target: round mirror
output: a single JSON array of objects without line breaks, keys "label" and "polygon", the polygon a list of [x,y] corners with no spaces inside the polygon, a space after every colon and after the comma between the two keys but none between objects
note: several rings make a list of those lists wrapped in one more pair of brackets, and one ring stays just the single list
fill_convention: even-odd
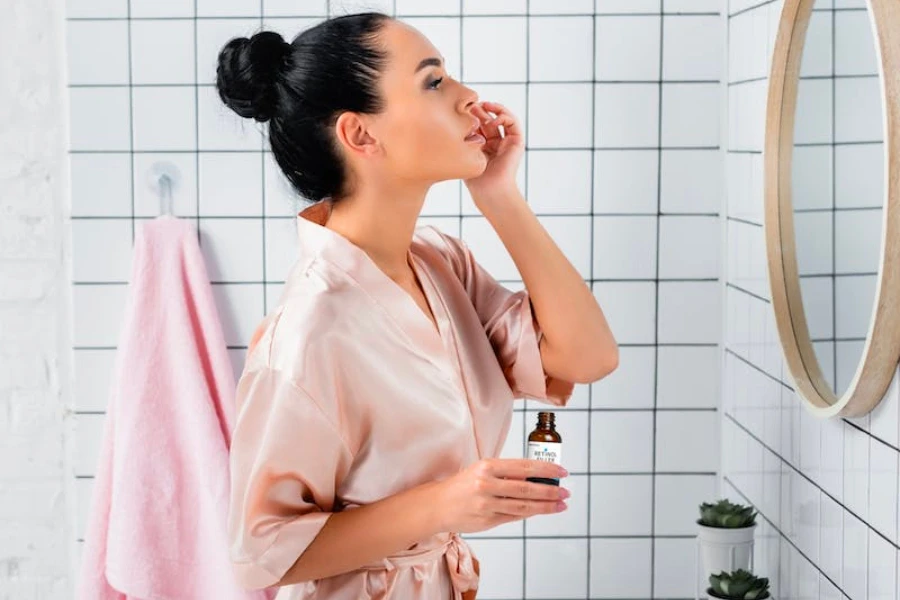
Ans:
[{"label": "round mirror", "polygon": [[819,416],[856,416],[867,413],[881,400],[896,370],[900,351],[900,280],[897,261],[900,249],[898,140],[900,89],[900,45],[889,37],[900,28],[900,8],[895,0],[785,0],[773,57],[769,91],[765,148],[766,238],[773,307],[788,368],[799,393]]},{"label": "round mirror", "polygon": [[884,185],[883,112],[874,37],[865,3],[859,8],[834,10],[832,0],[815,0],[803,49],[795,115],[792,175],[792,198],[797,261],[802,303],[816,360],[825,382],[838,398],[846,392],[861,360],[873,309],[879,261]]}]

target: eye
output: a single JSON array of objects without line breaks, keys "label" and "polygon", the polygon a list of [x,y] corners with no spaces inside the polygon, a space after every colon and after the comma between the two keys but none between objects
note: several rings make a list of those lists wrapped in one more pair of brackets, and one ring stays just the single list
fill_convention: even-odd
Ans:
[{"label": "eye", "polygon": [[438,88],[443,81],[443,77],[439,78],[431,81],[428,85],[429,89],[438,89]]}]

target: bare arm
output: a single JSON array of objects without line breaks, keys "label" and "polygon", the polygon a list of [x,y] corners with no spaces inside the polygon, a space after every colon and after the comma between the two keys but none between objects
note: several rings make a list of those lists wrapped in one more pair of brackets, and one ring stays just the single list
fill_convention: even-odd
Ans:
[{"label": "bare arm", "polygon": [[409,548],[414,544],[440,532],[451,531],[464,533],[485,530],[501,524],[535,515],[559,512],[567,508],[563,500],[569,493],[563,488],[524,481],[529,477],[563,477],[568,474],[555,464],[523,459],[490,459],[480,461],[447,480],[422,485],[359,508],[333,514],[313,541],[282,578],[278,585],[287,585],[345,573]]},{"label": "bare arm", "polygon": [[503,105],[493,102],[479,102],[472,107],[472,112],[481,121],[481,130],[487,141],[483,149],[489,163],[481,175],[465,181],[475,204],[497,233],[520,272],[528,292],[537,320],[544,335],[540,343],[540,353],[545,372],[559,379],[577,383],[590,383],[607,375],[618,367],[618,347],[604,315],[591,290],[534,215],[515,183],[517,165],[525,151],[525,131],[518,119]]},{"label": "bare arm", "polygon": [[479,207],[497,233],[519,270],[529,294],[537,320],[544,334],[540,348],[543,365],[548,374],[577,383],[587,383],[598,380],[613,371],[618,366],[618,346],[601,308],[579,273],[562,252],[531,210],[524,198],[517,190],[510,190],[505,197],[481,203]]},{"label": "bare arm", "polygon": [[406,549],[414,544],[439,532],[439,523],[430,494],[436,484],[427,484],[389,497],[378,502],[358,508],[333,514],[311,544],[282,578],[279,585],[285,585],[323,578],[348,572]]}]

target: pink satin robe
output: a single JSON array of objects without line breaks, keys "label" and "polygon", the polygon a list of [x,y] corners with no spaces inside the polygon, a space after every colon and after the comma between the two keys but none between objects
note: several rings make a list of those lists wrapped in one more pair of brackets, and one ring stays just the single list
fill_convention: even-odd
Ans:
[{"label": "pink satin robe", "polygon": [[[238,580],[248,589],[274,586],[310,544],[333,512],[354,509],[426,482],[448,478],[476,460],[499,455],[510,427],[514,398],[528,397],[563,406],[571,396],[573,384],[545,375],[537,343],[541,335],[526,291],[510,292],[480,267],[463,242],[430,226],[417,228],[408,256],[438,324],[439,332],[412,297],[375,265],[364,251],[324,225],[329,206],[320,202],[298,215],[299,257],[288,276],[279,304],[262,322],[237,387],[238,414],[231,450],[232,482],[229,527],[231,557]],[[430,600],[473,597],[478,581],[471,551],[459,535],[451,532],[420,541],[414,548],[352,572],[312,582],[282,586],[277,600],[359,600],[363,599]]]}]

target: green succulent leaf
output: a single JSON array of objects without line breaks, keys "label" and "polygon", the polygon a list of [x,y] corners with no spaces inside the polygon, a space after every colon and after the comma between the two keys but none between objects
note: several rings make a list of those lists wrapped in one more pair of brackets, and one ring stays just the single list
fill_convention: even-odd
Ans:
[{"label": "green succulent leaf", "polygon": [[712,589],[717,595],[738,600],[763,600],[769,597],[769,578],[760,578],[745,570],[739,569],[731,573],[723,572],[716,574],[710,575],[709,580]]},{"label": "green succulent leaf", "polygon": [[755,523],[756,511],[751,507],[735,504],[723,498],[714,504],[710,503],[702,503],[700,506],[700,523],[705,526],[721,528],[742,528],[751,526]]}]

